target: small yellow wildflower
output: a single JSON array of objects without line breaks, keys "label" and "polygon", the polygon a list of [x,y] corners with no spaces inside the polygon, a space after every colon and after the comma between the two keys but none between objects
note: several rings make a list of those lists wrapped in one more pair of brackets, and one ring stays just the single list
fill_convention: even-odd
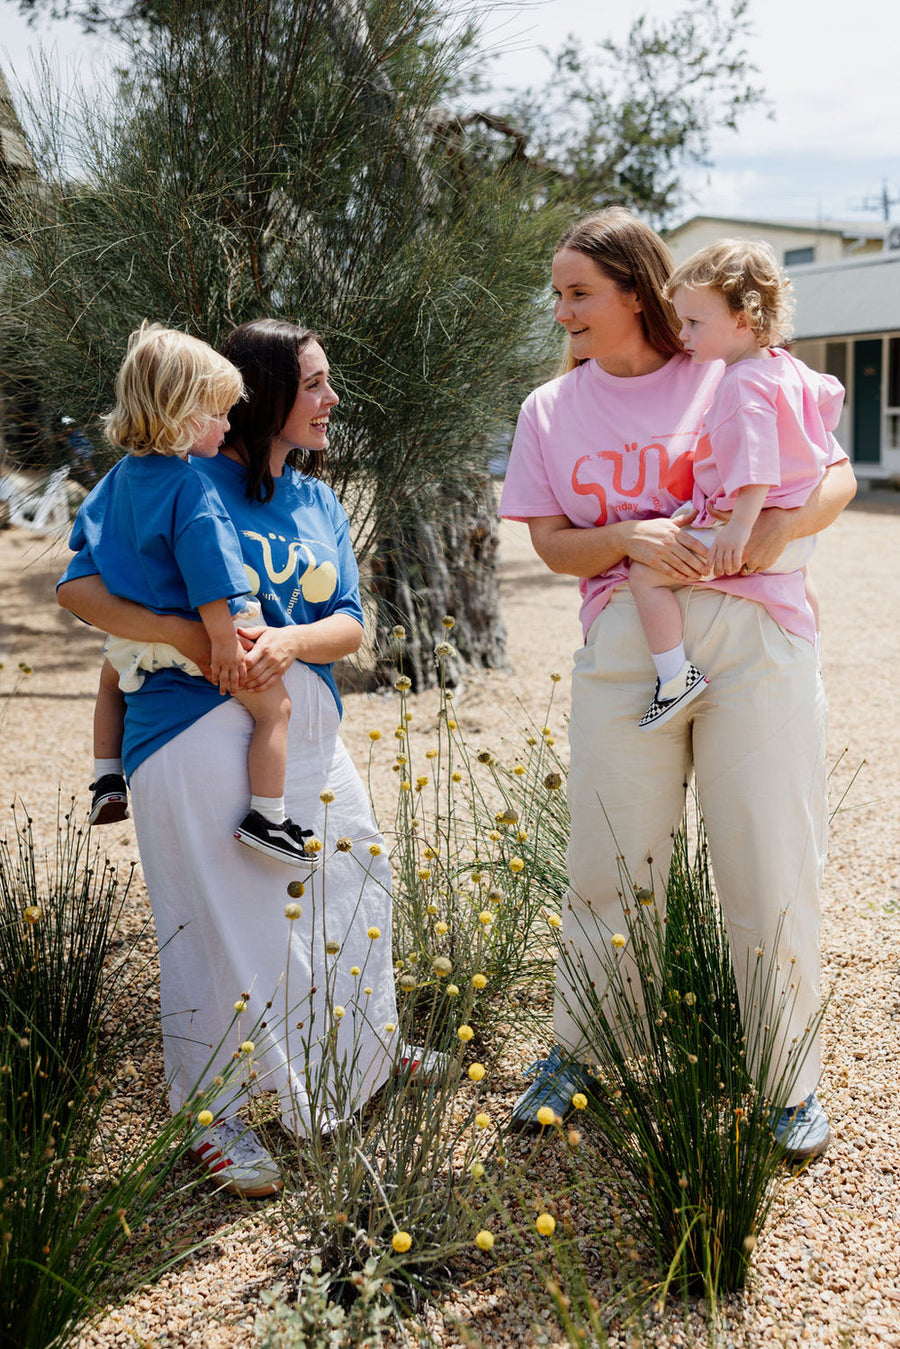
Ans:
[{"label": "small yellow wildflower", "polygon": [[23,916],[25,923],[29,925],[34,925],[41,921],[43,917],[43,912],[40,906],[36,905],[29,905],[24,909]]},{"label": "small yellow wildflower", "polygon": [[626,937],[620,933],[615,933],[611,939],[611,943],[614,948],[619,949],[623,948],[626,944]]},{"label": "small yellow wildflower", "polygon": [[289,921],[294,921],[302,917],[303,909],[298,903],[291,903],[285,906],[284,911],[285,916]]},{"label": "small yellow wildflower", "polygon": [[486,976],[482,973],[476,973],[472,978],[472,985],[477,990],[481,990],[485,988],[488,981]]},{"label": "small yellow wildflower", "polygon": [[406,676],[401,676],[395,683],[396,690],[400,692],[405,692],[411,690],[411,680]]},{"label": "small yellow wildflower", "polygon": [[559,790],[562,784],[562,778],[560,774],[556,772],[551,772],[546,775],[544,779],[544,785],[547,790],[555,791]]},{"label": "small yellow wildflower", "polygon": [[435,934],[439,936],[445,935],[449,930],[448,924],[442,920],[435,924]]},{"label": "small yellow wildflower", "polygon": [[478,915],[480,923],[485,926],[490,925],[494,920],[494,916],[492,912],[488,910],[483,910]]},{"label": "small yellow wildflower", "polygon": [[426,867],[418,868],[417,875],[420,880],[428,880],[432,874],[431,869]]},{"label": "small yellow wildflower", "polygon": [[545,1127],[553,1125],[556,1119],[556,1114],[552,1108],[546,1105],[539,1108],[537,1112],[537,1119],[538,1123]]},{"label": "small yellow wildflower", "polygon": [[442,624],[445,629],[450,630],[455,626],[455,618],[449,614],[442,617]]},{"label": "small yellow wildflower", "polygon": [[341,943],[334,939],[326,941],[325,947],[326,953],[333,955],[338,953],[341,948]]},{"label": "small yellow wildflower", "polygon": [[446,986],[445,990],[447,997],[454,997],[458,996],[460,991],[458,985],[451,983]]},{"label": "small yellow wildflower", "polygon": [[460,772],[454,771],[451,775],[451,779],[454,783],[458,783],[462,781],[462,776]]},{"label": "small yellow wildflower", "polygon": [[329,789],[324,789],[319,795],[321,801],[325,804],[331,804],[334,800],[334,792]]},{"label": "small yellow wildflower", "polygon": [[399,641],[405,640],[406,632],[404,625],[399,625],[394,626],[392,630],[393,636]]},{"label": "small yellow wildflower", "polygon": [[475,1243],[482,1251],[490,1252],[495,1244],[495,1237],[490,1231],[483,1229],[476,1234]]},{"label": "small yellow wildflower", "polygon": [[548,925],[552,928],[557,929],[561,927],[562,920],[559,915],[552,914],[547,917]]},{"label": "small yellow wildflower", "polygon": [[573,1095],[572,1104],[575,1109],[580,1110],[585,1109],[588,1103],[588,1098],[584,1093],[578,1092]]},{"label": "small yellow wildflower", "polygon": [[473,1161],[469,1168],[471,1176],[476,1180],[480,1180],[485,1175],[485,1166],[479,1161]]},{"label": "small yellow wildflower", "polygon": [[322,849],[322,843],[320,839],[312,838],[305,841],[305,849],[308,854],[313,855],[319,853]]},{"label": "small yellow wildflower", "polygon": [[418,985],[415,976],[411,974],[403,974],[398,981],[400,987],[403,991],[410,992],[415,990]]},{"label": "small yellow wildflower", "polygon": [[240,1044],[239,1048],[242,1053],[249,1056],[254,1052],[255,1047],[254,1042],[247,1040]]},{"label": "small yellow wildflower", "polygon": [[410,792],[412,788],[412,783],[408,780],[402,780],[400,783],[400,790],[403,792]]},{"label": "small yellow wildflower", "polygon": [[350,837],[342,836],[336,840],[335,845],[336,850],[343,853],[351,851],[353,847],[353,841]]},{"label": "small yellow wildflower", "polygon": [[378,856],[382,853],[382,849],[381,845],[377,844],[371,844],[369,847],[369,851],[372,856]]},{"label": "small yellow wildflower", "polygon": [[550,1214],[545,1212],[539,1215],[535,1224],[536,1228],[540,1235],[545,1236],[551,1236],[555,1230],[556,1224],[555,1220]]},{"label": "small yellow wildflower", "polygon": [[491,1123],[490,1116],[485,1112],[479,1112],[474,1119],[474,1123],[478,1128],[485,1129],[489,1127]]},{"label": "small yellow wildflower", "polygon": [[517,841],[524,843],[529,838],[527,831],[519,830],[516,835]]},{"label": "small yellow wildflower", "polygon": [[213,1123],[214,1117],[212,1112],[206,1109],[199,1112],[197,1118],[197,1122],[201,1127],[206,1128]]},{"label": "small yellow wildflower", "polygon": [[550,678],[552,682],[559,682],[562,677],[560,673],[555,672],[550,674]]},{"label": "small yellow wildflower", "polygon": [[494,842],[496,842],[500,840],[502,836],[498,830],[491,830],[488,835],[489,839]]},{"label": "small yellow wildflower", "polygon": [[395,1023],[391,1022],[386,1022],[384,1028],[385,1033],[390,1034],[394,1032],[396,1028]]},{"label": "small yellow wildflower", "polygon": [[419,787],[423,787],[427,785],[429,781],[428,775],[421,775],[416,777],[416,785]]},{"label": "small yellow wildflower", "polygon": [[246,1002],[242,999],[238,999],[234,1004],[234,1011],[239,1014],[246,1010]]},{"label": "small yellow wildflower", "polygon": [[380,928],[373,925],[367,929],[367,936],[372,940],[380,939],[381,933]]},{"label": "small yellow wildflower", "polygon": [[474,1082],[480,1082],[485,1076],[486,1070],[483,1064],[477,1062],[470,1065],[468,1069],[468,1077]]},{"label": "small yellow wildflower", "polygon": [[[453,719],[448,719],[447,723],[449,730],[455,730],[458,723]],[[454,780],[460,780],[459,776],[454,775]]]},{"label": "small yellow wildflower", "polygon": [[509,867],[512,872],[517,875],[523,871],[525,867],[525,863],[523,859],[519,857],[513,857],[509,863]]},{"label": "small yellow wildflower", "polygon": [[437,906],[433,903],[429,903],[426,907],[426,911],[429,916],[434,916],[437,914],[438,910]]},{"label": "small yellow wildflower", "polygon": [[441,978],[448,976],[452,970],[452,963],[447,957],[436,957],[433,962],[433,968],[437,976]]},{"label": "small yellow wildflower", "polygon": [[412,1245],[412,1237],[407,1231],[398,1231],[393,1235],[392,1244],[394,1251],[401,1254],[409,1251]]},{"label": "small yellow wildflower", "polygon": [[374,729],[369,731],[369,737],[371,741],[376,742],[381,739],[382,735],[381,731],[377,729]]},{"label": "small yellow wildflower", "polygon": [[694,1006],[696,1002],[696,996],[693,991],[689,991],[684,994],[684,1003],[689,1006]]},{"label": "small yellow wildflower", "polygon": [[524,765],[520,764],[516,764],[513,769],[514,775],[518,776],[522,776],[526,774],[526,769]]},{"label": "small yellow wildflower", "polygon": [[333,1017],[338,1020],[344,1017],[346,1008],[342,1005],[336,1004],[333,1008]]},{"label": "small yellow wildflower", "polygon": [[350,968],[350,973],[352,977],[358,977],[361,972],[360,967],[355,965]]},{"label": "small yellow wildflower", "polygon": [[457,1031],[458,1038],[463,1042],[467,1042],[473,1039],[475,1034],[473,1028],[467,1024],[462,1024]]}]

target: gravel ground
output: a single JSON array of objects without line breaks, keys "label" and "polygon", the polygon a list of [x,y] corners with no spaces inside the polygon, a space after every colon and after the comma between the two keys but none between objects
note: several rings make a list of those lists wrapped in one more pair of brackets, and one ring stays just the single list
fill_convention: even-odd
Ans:
[{"label": "gravel ground", "polygon": [[[758,1246],[747,1292],[726,1305],[717,1343],[741,1349],[759,1345],[900,1346],[900,1165],[895,1062],[900,1013],[900,778],[894,698],[900,653],[896,576],[900,575],[900,497],[872,492],[862,496],[821,540],[813,565],[823,617],[822,657],[831,710],[829,745],[834,815],[824,897],[824,986],[831,999],[825,1024],[826,1066],[820,1096],[830,1114],[835,1140],[826,1156],[798,1176],[786,1176],[774,1212]],[[51,839],[59,794],[85,808],[90,771],[90,721],[98,663],[98,637],[54,606],[51,584],[64,565],[64,546],[11,528],[0,534],[0,573],[6,598],[0,644],[0,779],[7,795],[25,801],[40,839]],[[185,1243],[207,1234],[212,1243],[151,1288],[110,1313],[77,1341],[78,1349],[143,1345],[221,1349],[250,1345],[259,1293],[283,1274],[292,1249],[276,1204],[250,1205],[214,1194],[204,1212],[203,1232],[185,1231]],[[456,696],[457,714],[471,745],[498,745],[504,736],[514,738],[527,713],[543,725],[550,671],[568,671],[571,652],[580,640],[575,583],[548,574],[530,551],[524,526],[503,524],[502,590],[511,669],[478,676]],[[524,1319],[522,1294],[510,1272],[492,1274],[486,1257],[427,1320],[429,1332],[444,1346],[481,1344],[485,1349],[564,1343]],[[152,1036],[136,1082],[115,1101],[119,1124],[142,1127],[160,1101],[161,1069],[158,1041]],[[352,693],[346,697],[345,737],[359,764],[368,756],[370,727],[389,732],[396,712],[384,696]],[[697,1309],[686,1320],[679,1310],[651,1327],[644,1342],[662,1346],[705,1342]],[[137,854],[130,824],[104,830],[103,843],[113,859],[129,864]],[[511,1106],[528,1049],[522,1046],[494,1102],[498,1116]],[[149,912],[139,869],[129,900],[127,927],[137,933]],[[387,811],[392,783],[387,749],[373,784]],[[436,700],[428,693],[412,701],[417,727],[430,726]],[[550,1144],[535,1170],[548,1186],[561,1161]],[[559,684],[551,722],[563,743],[566,681]],[[145,1008],[149,1026],[159,1014],[151,991]],[[612,1291],[598,1271],[596,1293],[604,1301]],[[625,1345],[628,1335],[614,1322],[610,1342]]]}]

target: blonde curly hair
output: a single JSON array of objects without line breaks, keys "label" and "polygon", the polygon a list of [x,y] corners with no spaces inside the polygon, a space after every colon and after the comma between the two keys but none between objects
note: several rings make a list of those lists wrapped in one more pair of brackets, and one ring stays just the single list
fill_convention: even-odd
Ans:
[{"label": "blonde curly hair", "polygon": [[791,337],[794,301],[792,284],[783,272],[771,247],[765,242],[723,238],[700,250],[675,268],[665,285],[664,292],[669,301],[681,286],[691,289],[712,288],[722,295],[733,313],[744,312],[756,339],[761,346],[785,345]]},{"label": "blonde curly hair", "polygon": [[130,336],[127,351],[116,381],[116,407],[101,420],[109,443],[134,455],[155,454],[184,457],[203,435],[208,418],[231,408],[244,397],[244,384],[238,369],[201,339],[145,320]]}]

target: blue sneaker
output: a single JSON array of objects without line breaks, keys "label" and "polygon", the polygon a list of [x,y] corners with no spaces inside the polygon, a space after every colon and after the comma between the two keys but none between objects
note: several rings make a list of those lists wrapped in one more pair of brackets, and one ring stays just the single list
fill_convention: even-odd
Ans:
[{"label": "blue sneaker", "polygon": [[828,1119],[815,1094],[811,1093],[806,1100],[797,1105],[785,1108],[772,1126],[777,1140],[784,1149],[786,1161],[801,1162],[813,1159],[823,1154],[832,1140]]},{"label": "blue sneaker", "polygon": [[561,1119],[571,1112],[573,1095],[587,1087],[588,1070],[565,1053],[559,1045],[553,1045],[546,1057],[537,1061],[526,1070],[525,1075],[534,1077],[534,1081],[516,1101],[508,1127],[515,1129],[537,1129],[541,1127],[536,1117],[540,1107],[549,1106]]}]

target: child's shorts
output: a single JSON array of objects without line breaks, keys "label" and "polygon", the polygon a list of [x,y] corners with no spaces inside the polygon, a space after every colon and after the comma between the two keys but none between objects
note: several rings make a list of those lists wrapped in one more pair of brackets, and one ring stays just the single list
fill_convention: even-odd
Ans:
[{"label": "child's shorts", "polygon": [[[815,538],[811,536],[791,541],[775,561],[763,574],[781,574],[798,570],[806,566],[815,548]],[[723,522],[707,527],[695,528],[691,525],[682,527],[688,533],[709,548],[716,534],[723,526]],[[712,571],[698,579],[705,580],[712,578]],[[676,520],[678,513],[672,518]]]},{"label": "child's shorts", "polygon": [[[124,692],[136,692],[142,687],[146,673],[165,668],[179,669],[192,676],[204,678],[199,667],[170,644],[162,643],[139,643],[123,638],[108,636],[102,652],[119,674],[119,688]],[[232,617],[235,626],[247,627],[266,626],[259,601],[250,598],[243,609]]]}]

